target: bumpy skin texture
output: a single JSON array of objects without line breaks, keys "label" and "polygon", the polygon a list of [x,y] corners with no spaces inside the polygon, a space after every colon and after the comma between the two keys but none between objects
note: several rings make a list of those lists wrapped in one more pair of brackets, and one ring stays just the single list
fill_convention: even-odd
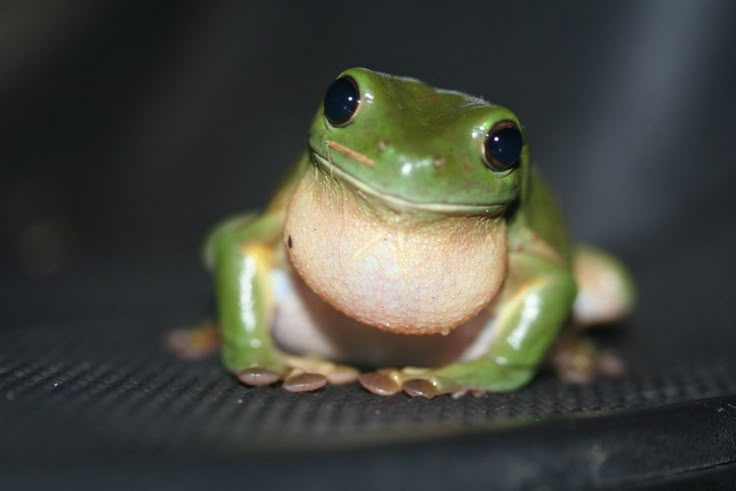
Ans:
[{"label": "bumpy skin texture", "polygon": [[[334,308],[369,326],[402,335],[423,335],[449,331],[486,309],[493,319],[493,340],[480,356],[439,367],[389,368],[361,376],[362,385],[377,394],[389,395],[403,388],[408,394],[432,397],[437,394],[511,390],[529,381],[571,313],[578,289],[572,269],[587,272],[580,285],[588,293],[605,292],[605,299],[587,297],[586,321],[595,323],[599,310],[607,321],[621,316],[632,306],[631,281],[617,262],[600,253],[575,256],[558,204],[531,165],[528,147],[525,141],[517,166],[500,172],[484,164],[483,145],[490,130],[499,124],[522,125],[510,110],[465,94],[437,89],[418,81],[355,68],[340,74],[352,77],[360,91],[360,105],[347,125],[333,126],[320,108],[311,123],[308,151],[291,172],[264,213],[228,220],[215,229],[206,243],[206,260],[214,270],[225,364],[245,382],[252,385],[284,379],[287,390],[310,390],[324,385],[324,380],[351,379],[333,375],[347,371],[327,361],[285,354],[275,346],[269,332],[274,317],[275,297],[269,274],[272,268],[294,268],[309,287]],[[585,284],[599,285],[598,276],[613,278],[606,288],[587,289]]]}]

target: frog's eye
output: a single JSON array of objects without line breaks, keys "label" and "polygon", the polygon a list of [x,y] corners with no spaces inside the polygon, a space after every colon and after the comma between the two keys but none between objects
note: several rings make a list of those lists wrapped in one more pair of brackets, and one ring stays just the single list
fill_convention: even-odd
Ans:
[{"label": "frog's eye", "polygon": [[522,134],[514,122],[505,120],[495,124],[488,133],[483,145],[483,158],[484,162],[491,170],[498,171],[505,171],[518,166],[520,162],[521,153],[524,143]]},{"label": "frog's eye", "polygon": [[360,103],[360,93],[356,82],[351,76],[344,76],[335,80],[328,88],[324,100],[324,113],[329,122],[334,126],[344,126],[351,122],[357,110]]}]

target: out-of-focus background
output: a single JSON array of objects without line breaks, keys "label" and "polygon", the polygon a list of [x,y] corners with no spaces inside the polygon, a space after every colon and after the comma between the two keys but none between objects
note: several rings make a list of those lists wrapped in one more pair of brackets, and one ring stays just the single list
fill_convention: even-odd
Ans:
[{"label": "out-of-focus background", "polygon": [[736,175],[732,157],[736,83],[734,5],[731,1],[565,2],[556,5],[483,1],[440,6],[423,2],[331,2],[302,4],[233,2],[16,2],[0,6],[0,160],[3,170],[0,193],[5,268],[41,275],[66,270],[85,260],[144,255],[169,260],[194,255],[208,227],[222,215],[260,207],[284,170],[303,148],[308,122],[328,83],[345,67],[360,66],[421,78],[433,84],[480,95],[516,110],[527,126],[535,159],[558,191],[576,236],[622,250],[630,256],[673,248],[669,241],[714,240],[731,222],[730,184]]},{"label": "out-of-focus background", "polygon": [[[643,406],[721,394],[733,390],[736,377],[730,360],[735,332],[729,308],[736,285],[731,250],[736,244],[733,203],[736,64],[736,3],[728,1],[486,2],[157,2],[11,1],[0,4],[0,314],[6,350],[0,357],[0,374],[10,374],[2,408],[22,407],[26,375],[42,385],[78,379],[60,376],[75,359],[93,371],[110,359],[92,333],[109,340],[138,328],[134,351],[145,344],[141,326],[156,325],[152,346],[169,326],[198,321],[210,311],[210,283],[199,262],[199,245],[210,226],[226,215],[262,207],[282,174],[304,147],[308,123],[328,84],[344,67],[359,66],[419,78],[436,85],[486,97],[515,111],[526,125],[533,156],[561,199],[575,237],[613,250],[631,266],[640,283],[641,306],[618,340],[640,361],[660,360],[649,379],[616,388],[632,395],[622,403],[598,406],[582,402],[546,407],[552,412]],[[84,386],[56,399],[84,411],[95,399],[80,399]],[[144,360],[126,375],[138,380],[153,370]],[[56,349],[54,363],[37,361],[41,345]],[[134,383],[128,390],[143,402],[149,393]],[[677,385],[683,373],[700,374],[697,382]],[[215,362],[209,369],[214,378],[226,376]],[[490,397],[486,417],[501,409]],[[154,385],[165,392],[176,376]],[[38,395],[33,407],[41,411],[46,402]],[[106,426],[100,409],[95,428]],[[723,377],[713,386],[712,368]],[[233,385],[228,395],[247,390]]]}]

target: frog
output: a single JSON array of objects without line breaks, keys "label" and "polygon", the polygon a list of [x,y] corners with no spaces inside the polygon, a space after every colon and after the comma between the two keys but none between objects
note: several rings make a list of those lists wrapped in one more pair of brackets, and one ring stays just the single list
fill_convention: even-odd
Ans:
[{"label": "frog", "polygon": [[344,70],[330,84],[310,124],[305,151],[288,172],[264,209],[227,218],[214,227],[204,243],[204,260],[213,277],[223,364],[247,387],[278,384],[292,392],[310,392],[330,384],[358,383],[381,397],[399,393],[427,397],[513,391],[531,381],[568,325],[584,326],[615,322],[631,312],[636,297],[633,278],[621,261],[600,250],[572,242],[559,202],[531,158],[526,129],[512,110],[464,92],[436,88],[420,80],[357,67]]}]

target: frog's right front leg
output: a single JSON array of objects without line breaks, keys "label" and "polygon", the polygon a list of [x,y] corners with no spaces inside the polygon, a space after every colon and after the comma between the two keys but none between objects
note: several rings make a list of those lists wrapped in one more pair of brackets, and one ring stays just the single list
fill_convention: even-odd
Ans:
[{"label": "frog's right front leg", "polygon": [[304,391],[315,390],[325,385],[328,380],[334,383],[349,381],[352,369],[335,365],[325,361],[288,355],[280,351],[274,344],[270,332],[275,306],[271,281],[271,271],[274,266],[274,251],[280,241],[283,224],[283,212],[274,212],[261,215],[248,215],[229,220],[217,227],[208,239],[205,248],[205,260],[213,269],[218,307],[223,362],[246,385],[269,385],[284,379],[284,388],[291,391]]},{"label": "frog's right front leg", "polygon": [[[283,357],[274,346],[268,331],[273,309],[269,272],[273,258],[273,245],[278,238],[282,216],[266,215],[247,215],[228,220],[216,228],[208,238],[205,248],[205,258],[213,270],[219,317],[220,334],[222,339],[222,357],[227,368],[236,373],[253,368],[261,369],[260,382],[273,383],[282,376],[286,368]],[[251,382],[259,383],[259,377],[254,375]]]}]

